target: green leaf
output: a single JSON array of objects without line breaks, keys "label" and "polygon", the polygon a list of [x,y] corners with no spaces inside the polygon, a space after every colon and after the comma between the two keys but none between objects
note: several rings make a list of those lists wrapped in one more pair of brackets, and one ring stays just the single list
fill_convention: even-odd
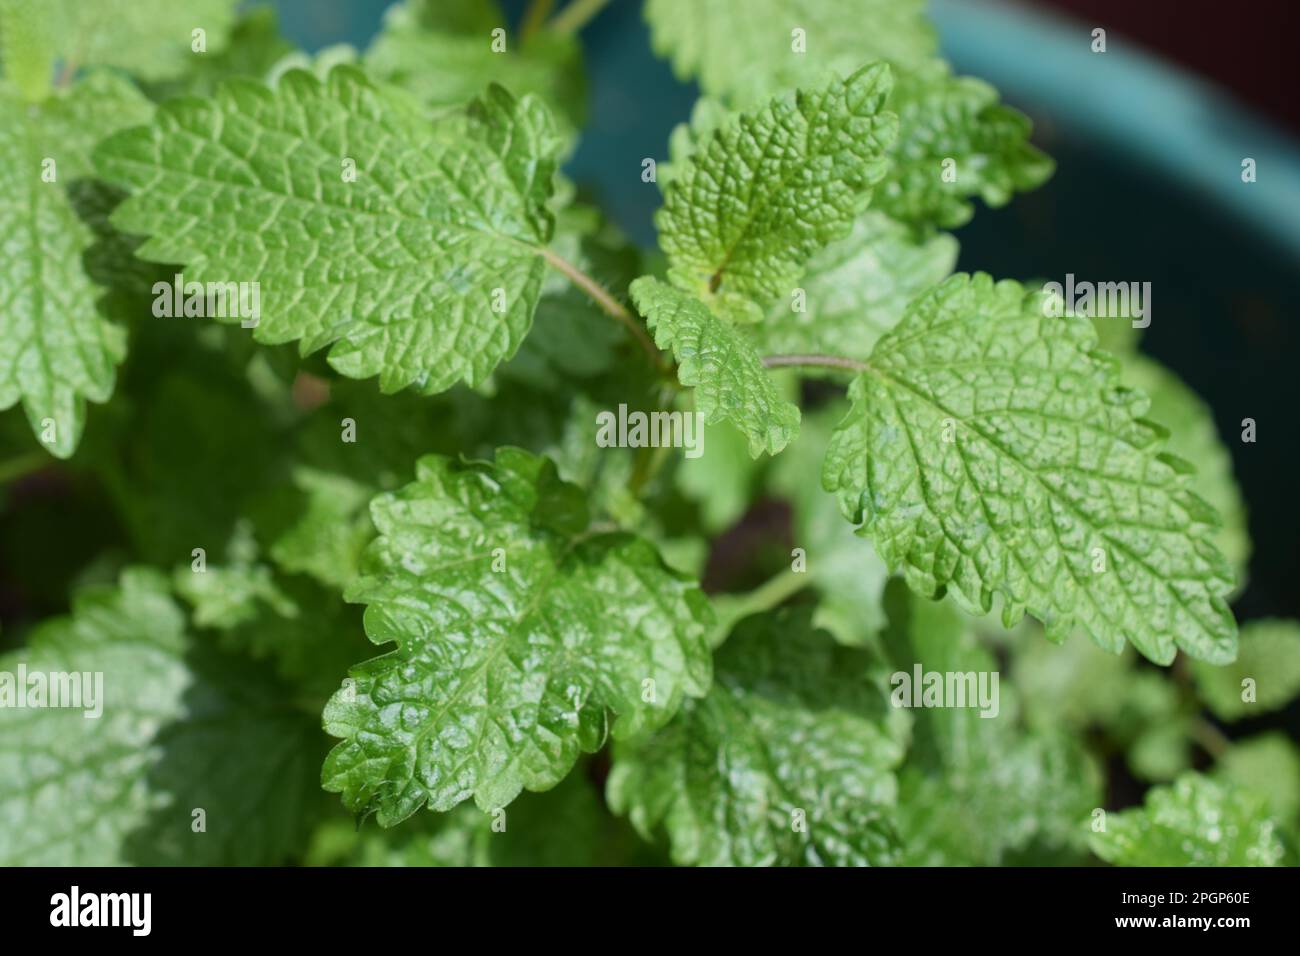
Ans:
[{"label": "green leaf", "polygon": [[172,574],[175,591],[193,606],[193,623],[198,627],[234,628],[256,619],[262,613],[257,606],[261,602],[283,616],[296,616],[297,608],[277,586],[271,568],[261,563],[239,563],[228,566],[212,566],[200,572],[189,567],[179,568]]},{"label": "green leaf", "polygon": [[89,153],[97,140],[122,126],[147,119],[152,107],[127,81],[108,74],[94,74],[34,107],[0,90],[0,230],[6,237],[6,251],[0,269],[0,410],[21,402],[34,432],[50,453],[64,459],[74,452],[84,426],[86,401],[103,402],[109,398],[125,348],[124,331],[101,316],[96,304],[100,291],[83,268],[83,256],[96,240],[91,228],[81,220],[68,192],[89,175]]},{"label": "green leaf", "polygon": [[1246,791],[1265,797],[1275,818],[1285,824],[1294,824],[1300,816],[1300,748],[1282,732],[1272,731],[1234,742],[1218,759],[1214,775],[1221,782],[1234,785]]},{"label": "green leaf", "polygon": [[1166,783],[1175,779],[1178,775],[1192,767],[1191,730],[1190,720],[1185,714],[1173,713],[1164,720],[1152,723],[1136,736],[1128,748],[1126,755],[1127,763],[1134,776],[1143,781],[1154,783]]},{"label": "green leaf", "polygon": [[[697,79],[706,94],[725,97],[740,105],[848,73],[870,60],[883,59],[903,66],[927,60],[938,48],[934,32],[924,14],[924,0],[647,0],[644,13],[652,31],[652,44],[657,54],[671,58],[675,74],[683,80]],[[797,51],[795,29],[803,30],[806,52]]]},{"label": "green leaf", "polygon": [[1280,864],[1284,851],[1264,800],[1190,772],[1168,787],[1157,787],[1148,791],[1143,807],[1107,815],[1105,832],[1093,832],[1090,838],[1093,851],[1105,861],[1121,866],[1274,866]]},{"label": "green leaf", "polygon": [[[186,0],[185,4],[171,0],[45,0],[52,23],[56,26],[65,62],[77,66],[103,65],[117,67],[147,79],[160,79],[182,72],[191,58],[218,54],[225,46],[227,32],[234,21],[238,0]],[[193,50],[196,29],[203,29],[206,53]]]},{"label": "green leaf", "polygon": [[850,386],[853,408],[831,440],[823,476],[825,489],[838,493],[843,511],[875,545],[878,553],[922,595],[939,596],[949,590],[971,613],[988,613],[998,595],[1005,625],[1012,626],[1027,610],[1044,623],[1048,637],[1060,642],[1078,625],[1102,646],[1118,652],[1126,640],[1154,662],[1168,664],[1178,651],[1222,664],[1236,654],[1236,626],[1224,597],[1232,588],[1231,570],[1211,542],[1217,516],[1187,488],[1190,465],[1161,452],[1162,431],[1139,419],[1147,404],[1140,394],[1119,387],[1116,360],[1094,349],[1095,334],[1087,320],[1053,316],[1044,297],[981,274],[955,276],[914,302],[899,325],[877,343],[867,368]]},{"label": "green leaf", "polygon": [[999,103],[997,91],[985,82],[970,77],[954,77],[945,63],[936,60],[917,70],[899,73],[887,107],[898,114],[899,135],[890,152],[890,172],[877,191],[875,207],[899,220],[915,224],[932,224],[942,228],[954,228],[968,222],[975,210],[967,200],[976,195],[992,208],[1006,204],[1016,192],[1034,189],[1047,180],[1055,168],[1052,160],[1028,142],[1033,123],[1022,113]]},{"label": "green leaf", "polygon": [[309,467],[301,467],[294,470],[293,482],[306,499],[303,511],[292,524],[281,532],[270,545],[269,554],[278,566],[290,572],[307,574],[342,591],[358,574],[362,553],[374,534],[366,507],[375,490],[348,477]]},{"label": "green leaf", "polygon": [[[331,343],[330,365],[351,378],[378,376],[385,393],[415,385],[429,394],[462,380],[476,386],[517,349],[528,330],[544,276],[542,252],[554,225],[547,206],[558,144],[546,109],[531,96],[519,101],[494,86],[468,113],[433,124],[350,67],[336,67],[324,84],[302,71],[288,72],[273,89],[247,80],[229,80],[211,100],[177,99],[161,107],[154,125],[125,132],[103,144],[98,156],[105,177],[135,191],[112,216],[119,229],[151,236],[137,252],[142,258],[186,264],[186,281],[259,282],[261,318],[253,333],[258,341],[274,344],[297,340],[304,355]],[[355,161],[356,181],[345,181],[346,160]]]},{"label": "green leaf", "polygon": [[965,619],[950,605],[917,597],[895,578],[886,589],[884,606],[889,623],[882,638],[897,672],[891,677],[897,695],[902,689],[900,674],[914,681],[917,666],[925,674],[972,675],[978,692],[981,679],[994,706],[952,706],[913,708],[912,743],[900,775],[898,824],[905,847],[902,862],[911,865],[1000,865],[1038,849],[1057,862],[1082,849],[1080,827],[1099,799],[1097,774],[1076,741],[1057,733],[1024,730],[1018,723],[1018,701],[1010,681],[1001,680],[997,659],[977,641]]},{"label": "green leaf", "polygon": [[473,795],[482,810],[504,806],[523,789],[546,790],[565,776],[581,752],[594,752],[610,732],[616,737],[652,730],[669,720],[686,696],[701,696],[709,684],[710,664],[705,635],[710,616],[702,593],[665,568],[646,541],[594,527],[573,535],[574,519],[556,520],[556,505],[571,497],[548,461],[516,449],[502,449],[493,464],[457,464],[438,456],[421,459],[415,482],[372,503],[372,515],[381,535],[368,554],[368,573],[349,590],[348,599],[367,604],[365,628],[374,643],[396,642],[397,648],[350,670],[352,683],[334,696],[324,711],[325,729],[342,739],[326,760],[322,780],[354,812],[374,811],[381,825],[392,826],[426,805],[444,811]]},{"label": "green leaf", "polygon": [[883,689],[870,677],[871,658],[863,652],[838,646],[826,632],[812,629],[807,610],[745,618],[715,657],[715,686],[703,700],[690,702],[670,725],[647,740],[617,744],[606,792],[611,808],[630,819],[648,839],[661,823],[671,837],[673,858],[677,864],[724,865],[882,865],[894,862],[896,849],[890,818],[897,794],[893,770],[903,756]]},{"label": "green leaf", "polygon": [[137,556],[166,567],[190,563],[195,548],[202,548],[209,564],[222,564],[237,521],[253,515],[259,500],[288,479],[282,471],[289,437],[283,425],[271,421],[272,413],[219,351],[195,340],[192,328],[164,323],[195,321],[191,319],[149,319],[135,341],[122,392],[108,405],[99,427],[83,454],[107,490]]},{"label": "green leaf", "polygon": [[3,69],[4,78],[11,82],[28,102],[40,102],[50,93],[56,40],[52,25],[37,6],[25,0],[0,0],[0,65]]},{"label": "green leaf", "polygon": [[873,210],[858,218],[848,236],[831,244],[810,259],[800,284],[801,302],[790,291],[772,304],[764,322],[752,328],[755,345],[762,354],[827,354],[858,358],[867,358],[878,339],[899,321],[910,301],[951,274],[957,260],[957,240],[944,233],[925,238],[915,236],[912,230]]},{"label": "green leaf", "polygon": [[813,619],[814,625],[829,630],[840,642],[853,646],[869,644],[884,626],[883,593],[889,574],[886,566],[844,520],[833,497],[824,493],[819,485],[824,452],[835,424],[843,417],[848,402],[837,401],[803,416],[799,437],[772,465],[769,487],[789,501],[793,510],[792,546],[803,549],[806,562],[806,574],[821,596]]},{"label": "green leaf", "polygon": [[[301,848],[321,802],[314,771],[319,735],[311,718],[291,708],[284,687],[185,636],[185,619],[156,572],[130,571],[118,586],[89,589],[74,597],[72,616],[46,622],[31,633],[28,647],[0,658],[0,673],[16,676],[21,665],[28,676],[78,672],[102,677],[101,716],[83,717],[83,709],[0,707],[0,862],[6,865],[262,865],[282,863]],[[196,832],[194,810],[204,810],[206,831]]]},{"label": "green leaf", "polygon": [[1195,710],[1184,692],[1165,672],[1137,665],[1137,655],[1127,648],[1117,656],[1076,634],[1060,646],[1042,641],[1038,626],[1023,627],[1014,656],[1014,680],[1023,697],[1027,723],[1036,730],[1064,730],[1077,734],[1102,734],[1105,750],[1122,752],[1134,777],[1149,782],[1168,782],[1192,765]]},{"label": "green leaf", "polygon": [[220,51],[191,57],[184,72],[146,85],[151,96],[158,101],[181,95],[212,96],[222,82],[236,76],[265,80],[276,65],[295,52],[295,46],[280,35],[275,10],[265,7],[256,7],[244,14],[231,28],[228,42]]},{"label": "green leaf", "polygon": [[747,510],[752,499],[752,488],[759,463],[749,457],[747,438],[732,425],[718,423],[704,428],[703,454],[696,458],[683,457],[674,473],[675,485],[688,497],[699,504],[701,529],[710,534],[717,534],[732,526]]},{"label": "green leaf", "polygon": [[[628,346],[627,333],[588,296],[558,272],[552,272],[546,281],[534,321],[534,329],[513,359],[500,368],[500,375],[544,389],[560,392],[573,389],[575,380],[590,379],[607,372],[614,366],[620,348]],[[568,205],[559,212],[551,249],[626,304],[625,290],[641,272],[641,252],[605,221],[597,209],[581,205]]]},{"label": "green leaf", "polygon": [[1239,589],[1243,583],[1251,548],[1247,524],[1246,507],[1234,477],[1232,458],[1219,435],[1212,410],[1172,372],[1142,355],[1135,353],[1124,357],[1122,376],[1124,382],[1144,392],[1151,401],[1145,417],[1169,430],[1167,451],[1197,466],[1191,487],[1215,509],[1222,523],[1213,536],[1214,543],[1235,569]]},{"label": "green leaf", "polygon": [[1300,691],[1300,623],[1292,620],[1263,619],[1247,622],[1241,629],[1238,657],[1224,667],[1198,661],[1192,663],[1192,672],[1199,694],[1211,711],[1222,720],[1231,721],[1283,709]]},{"label": "green leaf", "polygon": [[369,74],[400,87],[434,110],[469,103],[490,83],[498,83],[517,96],[536,94],[563,123],[567,138],[576,133],[584,121],[586,93],[581,50],[576,38],[541,30],[522,44],[513,37],[504,37],[505,52],[494,51],[493,29],[506,29],[507,21],[493,3],[484,4],[472,22],[442,15],[433,4],[408,2],[394,5],[386,12],[382,29],[363,59]]},{"label": "green leaf", "polygon": [[758,354],[741,329],[722,321],[697,299],[652,277],[641,277],[631,285],[631,294],[660,348],[671,349],[678,363],[677,376],[682,385],[694,387],[696,407],[708,423],[731,421],[747,436],[750,456],[756,458],[765,451],[776,455],[797,433],[800,415],[798,407],[782,398]]},{"label": "green leaf", "polygon": [[695,150],[685,168],[678,170],[667,187],[664,205],[656,215],[661,245],[669,260],[671,282],[706,302],[719,317],[730,321],[757,321],[774,298],[791,293],[812,254],[847,233],[887,169],[885,151],[896,134],[896,117],[882,111],[891,83],[887,67],[873,65],[815,91],[773,101],[754,112],[732,116]]},{"label": "green leaf", "polygon": [[191,566],[177,568],[173,574],[173,588],[193,606],[193,625],[214,630],[221,647],[261,661],[270,660],[279,676],[296,687],[305,698],[323,700],[335,691],[350,666],[369,647],[361,635],[360,612],[343,603],[338,593],[305,578],[280,577],[268,566],[258,561],[255,542],[237,532],[229,564],[195,572]]},{"label": "green leaf", "polygon": [[1109,728],[1121,729],[1133,694],[1137,673],[1134,668],[1135,655],[1127,648],[1123,654],[1112,654],[1077,634],[1059,645],[1044,642],[1038,629],[1033,628],[1015,649],[1013,675],[1024,701],[1026,716],[1033,726],[1046,727],[1065,725],[1077,731],[1094,725]]}]

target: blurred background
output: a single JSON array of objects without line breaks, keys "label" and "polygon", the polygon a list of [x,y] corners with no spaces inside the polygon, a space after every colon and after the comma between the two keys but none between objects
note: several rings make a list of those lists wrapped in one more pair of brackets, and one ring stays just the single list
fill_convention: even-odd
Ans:
[{"label": "blurred background", "polygon": [[[1294,506],[1297,457],[1295,415],[1300,406],[1300,351],[1294,318],[1300,278],[1300,108],[1294,54],[1300,7],[1294,0],[1250,0],[1230,5],[1202,0],[930,0],[944,51],[959,72],[985,78],[1036,121],[1035,141],[1056,159],[1059,169],[1050,183],[998,210],[983,209],[957,235],[963,245],[959,268],[1015,278],[1075,276],[1152,283],[1153,319],[1142,348],[1171,367],[1212,406],[1247,501],[1255,548],[1248,586],[1235,605],[1241,618],[1300,615],[1300,591],[1293,582],[1300,551],[1300,509]],[[637,0],[614,0],[583,32],[589,77],[589,124],[567,171],[641,244],[653,244],[654,191],[629,187],[643,157],[665,157],[670,129],[687,118],[698,91],[652,54]],[[388,0],[275,0],[285,35],[308,50],[343,41],[363,49],[379,26]],[[1256,159],[1258,183],[1241,183],[1241,160]],[[1257,421],[1257,443],[1239,441],[1244,417]],[[1106,29],[1107,53],[1092,53],[1092,30]],[[505,0],[510,15],[521,16],[524,0]]]}]

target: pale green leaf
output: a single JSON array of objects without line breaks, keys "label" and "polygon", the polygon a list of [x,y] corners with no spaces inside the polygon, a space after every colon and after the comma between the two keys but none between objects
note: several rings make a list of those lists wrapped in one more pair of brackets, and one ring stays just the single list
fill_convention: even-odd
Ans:
[{"label": "pale green leaf", "polygon": [[[887,588],[884,601],[888,624],[882,640],[895,667],[893,703],[909,703],[902,680],[910,681],[914,698],[921,696],[928,675],[938,674],[945,685],[955,674],[975,691],[959,707],[953,699],[937,701],[948,706],[913,707],[912,743],[900,775],[898,823],[904,844],[903,862],[912,865],[1000,865],[1038,849],[1056,862],[1082,851],[1081,825],[1099,798],[1096,772],[1076,741],[1056,733],[1024,730],[1018,719],[1018,701],[1010,681],[1003,680],[996,658],[976,640],[967,620],[947,603],[930,601],[910,593],[896,578]],[[922,684],[915,684],[918,667]]]},{"label": "pale green leaf", "polygon": [[1108,814],[1104,831],[1090,834],[1092,850],[1105,861],[1123,866],[1276,866],[1282,861],[1283,848],[1265,801],[1228,785],[1219,784],[1199,774],[1189,773],[1168,787],[1157,787],[1147,792],[1144,807]]},{"label": "pale green leaf", "polygon": [[[74,598],[72,616],[44,623],[30,637],[28,647],[0,658],[0,674],[79,672],[102,675],[102,714],[88,719],[80,709],[0,707],[0,862],[6,865],[262,865],[282,863],[301,848],[321,798],[314,777],[319,734],[312,717],[293,708],[286,689],[186,636],[184,617],[155,572],[125,573],[119,587],[89,589]],[[205,832],[194,829],[195,808],[204,810]]]},{"label": "pale green leaf", "polygon": [[1122,381],[1143,391],[1151,401],[1145,417],[1169,430],[1167,451],[1196,465],[1196,473],[1190,486],[1213,507],[1221,519],[1221,525],[1213,536],[1214,543],[1232,565],[1237,575],[1238,587],[1242,585],[1251,548],[1247,525],[1246,507],[1234,477],[1232,458],[1219,435],[1212,410],[1172,372],[1150,359],[1136,353],[1123,357]]},{"label": "pale green leaf", "polygon": [[743,329],[722,321],[697,299],[652,277],[641,277],[631,285],[631,294],[660,348],[671,350],[678,363],[677,376],[682,385],[694,387],[695,405],[708,423],[731,421],[747,436],[750,455],[756,458],[764,452],[776,455],[797,433],[800,414],[797,406],[783,398]]},{"label": "pale green leaf", "polygon": [[234,628],[254,620],[263,612],[258,605],[264,604],[284,616],[296,616],[297,608],[278,588],[270,566],[258,563],[238,563],[228,566],[214,566],[198,571],[190,567],[177,568],[173,575],[173,585],[177,593],[193,606],[193,623],[198,627]]},{"label": "pale green leaf", "polygon": [[1052,160],[1028,142],[1032,124],[1025,115],[999,102],[997,91],[982,80],[953,76],[943,61],[935,61],[920,69],[899,73],[887,107],[898,115],[900,133],[890,152],[890,173],[876,191],[875,207],[902,221],[954,229],[971,219],[974,210],[968,199],[977,196],[993,208],[1007,203],[1017,191],[1033,190],[1047,180],[1055,168]]},{"label": "pale green leaf", "polygon": [[83,255],[96,239],[91,227],[81,220],[68,192],[90,174],[89,154],[100,137],[150,116],[151,104],[124,79],[102,73],[91,75],[36,107],[0,90],[0,232],[5,238],[5,252],[0,267],[0,410],[21,402],[34,432],[50,453],[66,459],[76,448],[84,425],[86,401],[103,402],[109,398],[125,348],[124,332],[101,316],[96,303],[102,293],[83,268]]},{"label": "pale green leaf", "polygon": [[568,133],[576,132],[584,120],[586,95],[581,49],[575,38],[543,30],[522,43],[507,32],[504,52],[494,51],[494,29],[507,29],[507,19],[489,2],[469,23],[459,17],[443,18],[435,5],[398,3],[387,10],[381,31],[363,58],[369,74],[400,87],[433,109],[458,106],[473,100],[489,83],[498,83],[515,95],[536,94],[564,123]]},{"label": "pale green leaf", "polygon": [[1094,349],[1095,335],[1087,320],[1052,316],[1043,297],[982,275],[956,275],[914,302],[899,325],[877,343],[867,368],[851,385],[852,410],[831,440],[823,476],[825,489],[838,493],[844,513],[871,538],[881,556],[921,594],[937,596],[949,589],[972,613],[987,613],[998,595],[1005,625],[1012,626],[1027,610],[1044,623],[1048,637],[1059,641],[1080,626],[1103,646],[1118,651],[1127,640],[1152,661],[1168,664],[1178,650],[1222,664],[1236,654],[1236,625],[1224,599],[1234,582],[1227,562],[1212,544],[1216,514],[1187,488],[1190,465],[1161,452],[1161,431],[1140,420],[1146,404],[1140,393],[1119,387],[1117,362]]},{"label": "pale green leaf", "polygon": [[668,829],[675,863],[709,865],[881,865],[894,861],[897,848],[890,819],[897,792],[893,769],[903,757],[885,695],[870,673],[871,658],[863,652],[838,646],[826,632],[813,630],[806,610],[746,618],[715,657],[715,686],[703,700],[689,702],[674,722],[647,740],[617,744],[607,792],[610,805],[649,838],[660,825]]},{"label": "pale green leaf", "polygon": [[[147,79],[161,79],[182,72],[191,58],[217,55],[224,49],[227,33],[234,21],[237,0],[43,0],[60,41],[60,53],[71,66],[103,65],[117,67]],[[203,52],[195,51],[195,30],[203,30]]]},{"label": "pale green leaf", "polygon": [[325,730],[342,740],[327,757],[322,780],[354,812],[374,811],[380,824],[391,827],[424,806],[444,811],[473,796],[482,810],[507,805],[522,789],[547,790],[567,774],[581,752],[594,752],[610,732],[616,737],[651,730],[668,721],[686,696],[701,696],[709,684],[710,660],[704,638],[710,615],[702,593],[664,567],[652,547],[638,538],[589,526],[582,492],[558,479],[550,462],[516,449],[502,449],[492,465],[422,458],[415,482],[372,503],[372,515],[381,536],[369,551],[367,573],[349,590],[349,599],[367,604],[365,627],[373,643],[396,642],[397,648],[351,669],[351,681],[325,707]]},{"label": "pale green leaf", "polygon": [[706,533],[715,534],[725,530],[740,518],[750,505],[755,475],[761,465],[748,455],[748,443],[743,433],[730,424],[718,423],[704,427],[703,453],[697,458],[683,457],[674,474],[675,485],[688,497],[699,505],[701,526]]},{"label": "pale green leaf", "polygon": [[1300,748],[1282,732],[1272,731],[1234,742],[1218,759],[1215,771],[1215,778],[1267,799],[1271,811],[1277,820],[1285,824],[1294,824],[1300,814]]},{"label": "pale green leaf", "polygon": [[910,229],[871,209],[856,220],[849,235],[811,257],[797,290],[792,290],[773,303],[764,322],[752,328],[756,347],[764,354],[827,354],[858,358],[867,358],[878,339],[898,322],[908,304],[921,293],[950,275],[957,261],[957,240],[945,234],[917,238]]},{"label": "pale green leaf", "polygon": [[157,102],[178,95],[211,96],[223,81],[235,76],[241,76],[259,79],[267,78],[273,68],[296,51],[294,45],[280,35],[275,11],[267,7],[254,7],[241,17],[230,29],[228,42],[221,50],[191,57],[182,73],[146,85],[151,95]]},{"label": "pale green leaf", "polygon": [[1283,708],[1300,692],[1300,623],[1293,620],[1263,619],[1248,622],[1242,626],[1237,658],[1225,666],[1199,661],[1193,661],[1192,671],[1199,694],[1211,711],[1221,719],[1230,721],[1263,714]]},{"label": "pale green leaf", "polygon": [[[724,97],[741,106],[796,87],[804,87],[850,72],[868,61],[883,59],[904,66],[926,61],[937,48],[935,34],[924,14],[924,0],[673,0],[647,0],[644,13],[652,31],[652,43],[657,53],[670,58],[678,78],[697,79],[706,94]],[[804,50],[798,50],[794,30],[803,30]]]},{"label": "pale green leaf", "polygon": [[54,25],[31,0],[0,0],[0,66],[5,80],[11,82],[28,102],[40,102],[50,93],[56,44]]},{"label": "pale green leaf", "polygon": [[[274,88],[239,79],[224,83],[212,100],[176,99],[161,107],[155,124],[112,137],[98,152],[104,176],[134,191],[112,217],[119,229],[151,236],[137,251],[145,259],[184,263],[187,282],[259,282],[261,317],[252,335],[268,344],[298,340],[304,354],[331,344],[329,363],[350,378],[377,376],[386,393],[413,385],[430,394],[463,380],[475,386],[517,349],[530,325],[545,270],[540,254],[551,234],[554,219],[547,207],[558,144],[546,109],[530,96],[518,101],[494,86],[463,116],[432,123],[349,67],[337,67],[323,84],[306,72],[291,71]],[[348,160],[356,162],[355,182],[345,175]]]},{"label": "pale green leaf", "polygon": [[890,572],[884,564],[844,520],[834,499],[821,489],[820,476],[825,449],[835,425],[843,416],[848,403],[838,401],[803,416],[799,436],[773,464],[769,482],[771,490],[789,500],[793,511],[792,547],[803,549],[808,579],[818,590],[820,598],[813,619],[815,626],[827,629],[843,644],[867,645],[884,626],[883,593]]},{"label": "pale green leaf", "polygon": [[375,490],[347,476],[304,466],[294,469],[293,482],[305,498],[302,513],[270,543],[269,556],[281,567],[290,572],[307,574],[328,585],[342,589],[357,575],[363,550],[373,537],[373,529],[365,507]]},{"label": "pale green leaf", "polygon": [[896,132],[896,118],[882,109],[890,88],[889,70],[875,65],[816,90],[773,101],[753,112],[732,116],[697,148],[667,186],[664,205],[655,216],[662,248],[669,258],[669,280],[706,302],[724,320],[758,321],[772,299],[791,293],[812,254],[848,232],[886,170],[885,152]]}]

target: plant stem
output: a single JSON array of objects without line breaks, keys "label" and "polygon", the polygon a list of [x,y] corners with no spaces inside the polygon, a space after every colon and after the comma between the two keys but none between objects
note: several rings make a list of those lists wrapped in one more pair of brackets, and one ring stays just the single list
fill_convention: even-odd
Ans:
[{"label": "plant stem", "polygon": [[554,31],[563,35],[574,35],[601,11],[610,0],[574,0],[551,21],[551,27]]},{"label": "plant stem", "polygon": [[0,485],[34,472],[54,463],[48,454],[40,451],[34,451],[19,455],[0,463]]},{"label": "plant stem", "polygon": [[767,355],[762,359],[764,366],[768,368],[791,367],[816,367],[855,371],[867,371],[871,367],[866,363],[844,357],[820,354]]},{"label": "plant stem", "polygon": [[665,368],[660,352],[645,330],[628,309],[612,296],[596,281],[550,249],[543,248],[539,252],[547,262],[584,292],[604,311],[627,327],[656,366],[661,370]]},{"label": "plant stem", "polygon": [[1231,747],[1231,741],[1214,724],[1203,718],[1197,718],[1190,725],[1191,736],[1204,750],[1217,760]]},{"label": "plant stem", "polygon": [[713,603],[718,621],[710,641],[715,647],[721,644],[735,622],[749,615],[768,611],[778,606],[808,585],[810,576],[805,572],[797,572],[789,567],[751,591],[740,595],[723,594],[714,596]]},{"label": "plant stem", "polygon": [[541,28],[545,20],[549,16],[554,5],[554,0],[531,0],[521,23],[520,36],[521,42],[525,42]]}]

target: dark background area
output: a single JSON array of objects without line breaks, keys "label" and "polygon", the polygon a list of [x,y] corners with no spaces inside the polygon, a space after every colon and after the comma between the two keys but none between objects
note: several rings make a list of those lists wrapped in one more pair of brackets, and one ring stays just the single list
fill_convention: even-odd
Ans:
[{"label": "dark background area", "polygon": [[1030,5],[1054,10],[1113,29],[1193,73],[1210,78],[1274,120],[1293,130],[1300,130],[1300,90],[1295,67],[1300,30],[1300,3],[1293,0],[1118,0],[1031,0]]}]

